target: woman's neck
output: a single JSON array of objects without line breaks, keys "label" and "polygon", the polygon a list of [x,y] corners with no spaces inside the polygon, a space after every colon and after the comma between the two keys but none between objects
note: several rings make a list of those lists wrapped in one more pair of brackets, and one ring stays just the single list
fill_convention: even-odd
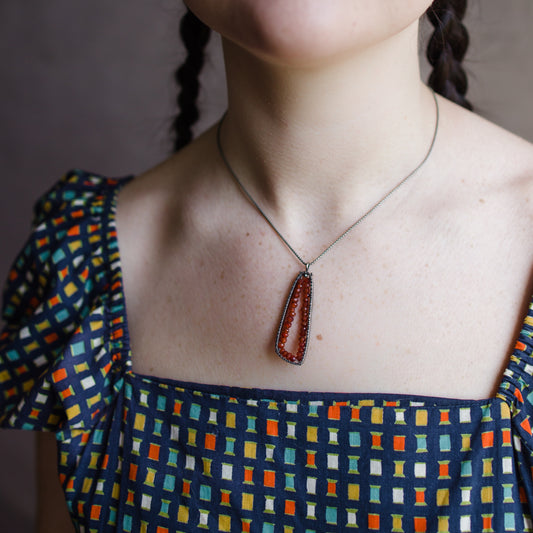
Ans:
[{"label": "woman's neck", "polygon": [[328,64],[299,69],[267,63],[229,42],[224,42],[228,83],[228,113],[223,126],[222,141],[227,158],[249,192],[281,224],[288,228],[305,220],[308,213],[316,223],[343,225],[354,218],[354,213],[362,213],[420,163],[430,145],[435,125],[435,105],[430,92],[420,80],[417,49],[418,24],[413,24],[401,33],[354,56],[338,58]]}]

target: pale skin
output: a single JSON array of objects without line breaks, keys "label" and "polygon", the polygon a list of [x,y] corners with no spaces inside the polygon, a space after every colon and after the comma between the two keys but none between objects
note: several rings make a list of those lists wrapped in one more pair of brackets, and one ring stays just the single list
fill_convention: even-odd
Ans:
[{"label": "pale skin", "polygon": [[[441,122],[432,158],[402,188],[313,267],[315,292],[310,349],[303,367],[289,366],[273,353],[275,333],[288,289],[301,265],[238,190],[217,154],[214,128],[207,131],[185,149],[132,181],[118,195],[117,226],[135,373],[194,382],[276,389],[403,394],[479,399],[495,395],[531,295],[531,229],[533,218],[533,149],[530,143],[439,97]],[[190,8],[223,36],[228,79],[229,109],[222,133],[225,153],[244,184],[294,248],[310,261],[419,163],[429,147],[435,123],[435,106],[430,92],[420,80],[417,53],[417,19],[431,5],[429,0],[339,0],[331,3],[320,0],[188,0]]]}]

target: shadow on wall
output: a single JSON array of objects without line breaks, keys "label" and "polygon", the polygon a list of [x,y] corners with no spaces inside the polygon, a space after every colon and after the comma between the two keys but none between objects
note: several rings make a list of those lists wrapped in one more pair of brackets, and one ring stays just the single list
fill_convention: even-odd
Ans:
[{"label": "shadow on wall", "polygon": [[0,430],[0,531],[7,533],[32,533],[34,529],[34,516],[36,495],[35,472],[35,434],[30,432],[4,430]]}]

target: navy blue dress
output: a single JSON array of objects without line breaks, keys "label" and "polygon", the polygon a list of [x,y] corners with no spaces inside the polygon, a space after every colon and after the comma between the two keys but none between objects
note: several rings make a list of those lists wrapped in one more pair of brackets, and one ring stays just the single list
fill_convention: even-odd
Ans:
[{"label": "navy blue dress", "polygon": [[533,531],[532,515],[533,305],[529,310],[496,396],[479,401],[398,395],[293,392],[201,385],[140,375],[133,372],[114,216],[118,189],[133,177],[114,179],[73,170],[35,203],[32,233],[12,267],[4,289],[3,314],[6,326],[0,337],[0,426],[54,432],[59,446],[58,464],[60,479],[77,532],[190,532],[319,533],[339,531],[448,532]]}]

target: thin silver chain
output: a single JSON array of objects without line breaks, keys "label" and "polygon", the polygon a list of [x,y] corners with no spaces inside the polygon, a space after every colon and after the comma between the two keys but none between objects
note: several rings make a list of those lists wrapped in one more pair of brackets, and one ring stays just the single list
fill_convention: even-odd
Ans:
[{"label": "thin silver chain", "polygon": [[438,132],[440,115],[438,101],[435,93],[432,89],[432,92],[436,107],[436,120],[434,132],[431,144],[425,156],[415,169],[405,177],[365,213],[350,226],[316,257],[311,262],[306,262],[294,249],[279,231],[257,203],[252,197],[241,182],[233,169],[227,159],[221,143],[221,127],[226,115],[223,116],[219,123],[217,130],[217,144],[220,155],[225,165],[243,193],[294,255],[303,265],[307,272],[310,267],[320,259],[353,230],[357,226],[367,218],[391,196],[395,192],[403,185],[423,166],[430,156],[433,150],[436,140]]}]

